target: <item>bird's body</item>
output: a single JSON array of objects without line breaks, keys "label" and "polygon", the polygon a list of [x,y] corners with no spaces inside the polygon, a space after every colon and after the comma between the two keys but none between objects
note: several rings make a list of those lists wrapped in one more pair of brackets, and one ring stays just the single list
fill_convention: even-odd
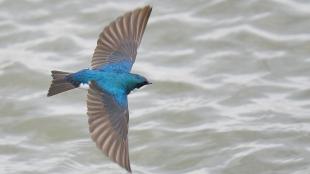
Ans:
[{"label": "bird's body", "polygon": [[97,46],[94,52],[91,63],[91,68],[81,70],[74,73],[70,73],[61,71],[52,71],[53,80],[48,92],[48,96],[52,96],[66,91],[74,89],[84,84],[89,84],[87,99],[87,110],[89,129],[91,137],[96,144],[98,148],[102,150],[109,158],[117,163],[131,173],[128,146],[128,125],[129,117],[127,96],[133,89],[141,87],[145,85],[150,84],[146,78],[137,74],[130,73],[132,67],[135,61],[138,48],[148,21],[152,8],[148,6],[127,13],[111,23],[102,31],[97,42]]},{"label": "bird's body", "polygon": [[118,67],[122,67],[123,62],[119,62],[117,63],[111,64],[98,69],[90,70],[92,69],[84,69],[66,76],[65,79],[70,82],[79,86],[82,84],[88,84],[92,82],[96,83],[100,90],[108,93],[112,95],[121,106],[127,106],[127,101],[125,98],[133,89],[138,88],[149,83],[145,78],[137,74],[133,74],[122,70],[122,69]]}]

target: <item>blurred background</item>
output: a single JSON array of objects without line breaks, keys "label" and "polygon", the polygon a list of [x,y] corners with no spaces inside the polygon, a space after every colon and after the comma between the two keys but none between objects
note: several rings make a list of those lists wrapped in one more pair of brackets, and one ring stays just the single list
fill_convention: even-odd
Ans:
[{"label": "blurred background", "polygon": [[149,78],[154,84],[134,92],[129,96],[130,114],[130,129],[129,136],[130,156],[133,173],[140,174],[162,173],[167,174],[305,174],[310,174],[310,17],[310,4],[308,0],[211,0],[189,1],[185,0],[163,1],[67,0],[0,0],[0,165],[0,174],[61,174],[92,174],[96,173],[113,174],[127,172],[108,159],[96,148],[89,135],[86,112],[86,91],[79,89],[50,98],[46,97],[51,78],[50,70],[74,71],[89,67],[92,54],[95,47],[97,38],[103,27],[119,16],[130,10],[149,4],[154,6],[133,70]]}]

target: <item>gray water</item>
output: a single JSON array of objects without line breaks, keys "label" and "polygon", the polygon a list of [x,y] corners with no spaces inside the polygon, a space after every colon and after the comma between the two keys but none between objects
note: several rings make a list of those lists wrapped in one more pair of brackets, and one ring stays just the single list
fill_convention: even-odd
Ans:
[{"label": "gray water", "polygon": [[149,78],[154,84],[134,92],[129,96],[130,118],[129,144],[131,162],[133,173],[142,174],[160,173],[179,174],[310,174],[310,10],[310,2],[306,0],[257,0],[145,1],[61,0],[0,0],[0,163],[0,174],[58,174],[62,173],[75,174],[114,174],[127,172],[108,159],[97,149],[89,137],[85,104],[86,90],[77,89],[48,99],[46,95],[51,79],[50,70],[75,71],[89,66],[98,35],[103,27],[125,12],[147,4],[153,5],[153,11],[143,39],[133,71]]}]

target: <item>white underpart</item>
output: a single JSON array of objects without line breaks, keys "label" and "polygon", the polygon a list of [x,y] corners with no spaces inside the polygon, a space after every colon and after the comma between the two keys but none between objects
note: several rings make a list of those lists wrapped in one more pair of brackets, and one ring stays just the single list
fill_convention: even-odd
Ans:
[{"label": "white underpart", "polygon": [[89,89],[89,84],[82,84],[82,82],[79,86],[79,88],[84,89]]},{"label": "white underpart", "polygon": [[[89,82],[88,84],[84,83],[86,84],[81,83],[79,86],[80,89],[84,89],[88,90],[89,88]],[[87,69],[92,70],[94,69],[91,67]]]}]

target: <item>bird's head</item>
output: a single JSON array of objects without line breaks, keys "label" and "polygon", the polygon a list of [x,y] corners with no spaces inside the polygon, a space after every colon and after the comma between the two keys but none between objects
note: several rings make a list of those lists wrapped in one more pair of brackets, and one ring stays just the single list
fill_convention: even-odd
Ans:
[{"label": "bird's head", "polygon": [[145,85],[153,84],[151,83],[144,77],[140,75],[135,74],[134,76],[135,82],[135,88],[139,88],[138,89]]},{"label": "bird's head", "polygon": [[151,83],[144,77],[140,75],[136,74],[131,74],[133,75],[130,82],[129,87],[130,88],[128,92],[129,92],[135,89],[136,88],[138,89],[145,85],[153,84]]}]

